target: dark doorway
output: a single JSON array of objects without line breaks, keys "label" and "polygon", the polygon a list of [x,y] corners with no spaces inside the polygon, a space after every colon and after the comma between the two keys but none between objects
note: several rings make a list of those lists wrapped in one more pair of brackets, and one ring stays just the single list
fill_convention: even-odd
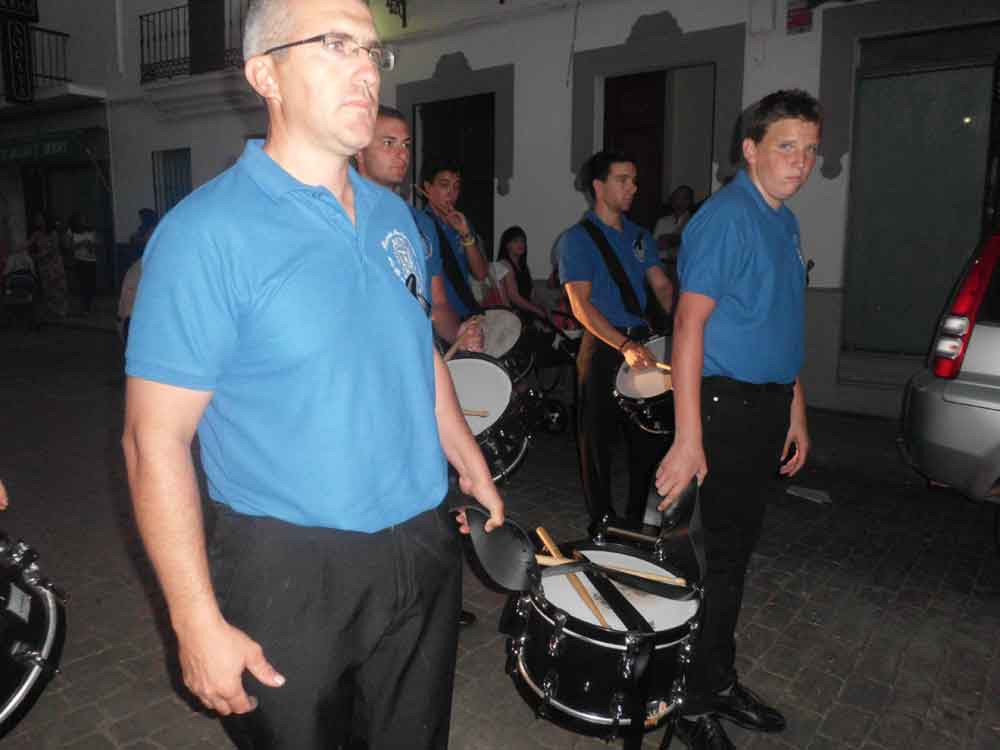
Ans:
[{"label": "dark doorway", "polygon": [[630,213],[632,221],[651,230],[663,214],[671,192],[679,186],[690,186],[697,204],[703,201],[712,193],[712,172],[713,168],[716,73],[714,64],[701,64],[605,78],[604,135],[603,148],[623,151],[637,161],[639,189]]},{"label": "dark doorway", "polygon": [[428,161],[444,160],[453,162],[461,169],[462,187],[458,207],[467,217],[483,241],[487,253],[492,260],[494,240],[494,124],[495,94],[488,93],[421,104],[415,107],[413,121],[416,125],[414,135],[416,158],[413,162],[413,184],[418,183],[421,167]]},{"label": "dark doorway", "polygon": [[660,208],[663,201],[662,188],[663,157],[665,138],[664,127],[666,71],[661,70],[609,78],[605,82],[604,149],[623,151],[635,161],[638,173],[638,190],[629,213],[631,220],[651,231],[660,213]]}]

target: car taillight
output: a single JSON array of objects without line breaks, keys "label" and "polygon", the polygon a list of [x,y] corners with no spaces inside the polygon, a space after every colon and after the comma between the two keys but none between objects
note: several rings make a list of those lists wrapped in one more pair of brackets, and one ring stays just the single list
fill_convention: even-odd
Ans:
[{"label": "car taillight", "polygon": [[938,377],[952,379],[959,374],[980,306],[1000,255],[1000,234],[996,234],[986,243],[978,257],[971,263],[948,312],[943,317],[931,352],[933,372]]}]

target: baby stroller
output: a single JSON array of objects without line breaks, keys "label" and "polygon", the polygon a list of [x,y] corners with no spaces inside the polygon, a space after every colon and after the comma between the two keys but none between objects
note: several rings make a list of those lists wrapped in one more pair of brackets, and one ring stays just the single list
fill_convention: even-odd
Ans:
[{"label": "baby stroller", "polygon": [[31,263],[12,263],[13,257],[8,260],[7,268],[2,279],[2,304],[5,318],[9,320],[20,320],[24,325],[32,330],[36,330],[41,326],[37,308],[40,300],[40,288],[38,278]]}]

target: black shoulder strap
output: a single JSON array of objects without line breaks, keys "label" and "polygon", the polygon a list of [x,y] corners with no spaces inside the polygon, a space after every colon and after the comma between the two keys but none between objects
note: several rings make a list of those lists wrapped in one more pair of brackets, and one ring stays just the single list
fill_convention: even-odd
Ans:
[{"label": "black shoulder strap", "polygon": [[618,287],[625,309],[630,313],[643,319],[644,314],[635,291],[630,282],[624,269],[604,233],[589,219],[584,219],[579,223],[587,232],[602,255],[610,275]]},{"label": "black shoulder strap", "polygon": [[436,218],[431,217],[437,232],[444,273],[452,287],[466,308],[476,314],[481,313],[482,309],[472,292],[455,256],[449,240]]}]

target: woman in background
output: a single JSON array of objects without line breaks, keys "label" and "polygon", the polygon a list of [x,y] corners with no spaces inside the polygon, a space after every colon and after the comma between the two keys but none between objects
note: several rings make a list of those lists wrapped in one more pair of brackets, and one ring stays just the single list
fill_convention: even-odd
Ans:
[{"label": "woman in background", "polygon": [[527,260],[527,244],[525,231],[520,226],[511,226],[501,235],[497,262],[493,264],[493,272],[502,297],[507,305],[518,311],[548,322],[550,318],[549,312],[543,307],[531,301],[534,286]]}]

